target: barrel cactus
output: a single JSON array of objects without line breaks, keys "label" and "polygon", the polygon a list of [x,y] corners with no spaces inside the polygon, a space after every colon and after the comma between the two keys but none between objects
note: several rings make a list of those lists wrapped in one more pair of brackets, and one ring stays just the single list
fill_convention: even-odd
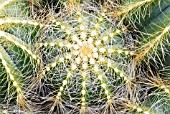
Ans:
[{"label": "barrel cactus", "polygon": [[27,8],[28,2],[23,1],[7,0],[1,0],[0,11],[0,45],[0,66],[1,64],[0,71],[0,75],[1,79],[0,88],[1,93],[0,104],[1,112],[8,113],[7,109],[8,110],[13,110],[12,114],[13,113],[20,113],[21,111],[19,108],[23,108],[22,112],[27,110],[25,109],[29,109],[28,102],[27,104],[28,98],[27,100],[26,95],[30,83],[36,73],[36,70],[39,63],[40,62],[38,57],[35,51],[36,49],[32,46],[34,42],[38,40],[36,37],[36,34],[38,37],[38,31],[41,25],[40,26],[37,22],[30,20],[29,19],[29,9]]},{"label": "barrel cactus", "polygon": [[[121,0],[113,1],[109,0],[97,1],[99,2],[84,0],[79,1],[73,0],[68,0],[58,1],[59,6],[56,1],[54,5],[50,5],[42,0],[30,0],[26,1],[18,0],[2,0],[0,3],[0,83],[0,111],[5,114],[12,113],[55,114],[73,114],[77,113],[88,114],[123,114],[127,113],[131,114],[135,113],[152,114],[168,114],[170,111],[170,97],[168,67],[169,53],[168,49],[169,21],[168,13],[169,0]],[[61,6],[62,8],[56,7]]]}]

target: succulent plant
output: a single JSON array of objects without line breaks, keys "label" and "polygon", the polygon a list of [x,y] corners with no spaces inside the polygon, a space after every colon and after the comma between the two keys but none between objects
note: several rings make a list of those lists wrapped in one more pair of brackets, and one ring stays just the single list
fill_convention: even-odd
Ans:
[{"label": "succulent plant", "polygon": [[[170,96],[168,67],[169,49],[168,51],[169,41],[169,0],[118,0],[114,1],[108,0],[99,0],[101,4],[91,1],[80,1],[74,0],[62,1],[63,7],[56,11],[59,7],[48,4],[44,6],[47,1],[39,0],[26,1],[18,0],[1,0],[0,4],[0,109],[1,113],[25,113],[42,114],[51,113],[62,114],[68,113],[97,114],[131,114],[135,113],[152,114],[168,114],[170,111]],[[37,7],[36,11],[33,9]]]},{"label": "succulent plant", "polygon": [[[137,87],[141,87],[141,91],[144,91],[148,94],[145,97],[144,101],[142,104],[148,107],[151,107],[148,109],[153,111],[153,113],[158,113],[165,114],[170,112],[169,107],[169,92],[170,94],[168,68],[169,68],[168,64],[169,52],[168,45],[169,47],[169,7],[169,0],[138,0],[140,1],[133,0],[135,1],[130,1],[126,3],[125,2],[121,9],[120,7],[120,13],[118,9],[113,13],[114,15],[117,13],[120,15],[121,23],[132,26],[134,28],[136,28],[135,31],[138,35],[136,45],[137,46],[136,51],[136,55],[132,61],[132,67],[136,66],[134,70],[137,73],[133,73],[139,76],[135,76],[138,81],[139,86]],[[122,10],[124,9],[130,9],[128,10]]]},{"label": "succulent plant", "polygon": [[40,25],[36,22],[32,20],[29,20],[29,16],[28,7],[25,6],[29,5],[27,1],[21,1],[7,0],[1,1],[0,10],[0,64],[0,75],[1,79],[0,84],[0,106],[1,112],[7,113],[7,112],[6,108],[14,111],[11,113],[18,113],[20,112],[19,108],[21,107],[24,109],[29,109],[26,96],[25,96],[28,90],[29,85],[34,77],[37,71],[36,70],[39,63],[40,62],[35,50],[37,50],[33,48],[33,44],[39,40],[36,36],[37,35],[38,37],[38,31],[41,25]]}]

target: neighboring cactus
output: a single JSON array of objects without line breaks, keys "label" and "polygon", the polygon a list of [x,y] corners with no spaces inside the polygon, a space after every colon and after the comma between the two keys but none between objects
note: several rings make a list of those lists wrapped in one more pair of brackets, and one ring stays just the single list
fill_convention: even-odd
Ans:
[{"label": "neighboring cactus", "polygon": [[[0,63],[1,67],[0,68],[0,75],[1,79],[0,84],[0,106],[1,112],[1,114],[4,108],[4,112],[7,112],[6,108],[16,110],[16,114],[17,113],[21,112],[19,110],[20,107],[24,109],[25,110],[30,110],[26,96],[25,96],[28,90],[29,85],[36,74],[36,70],[39,63],[40,62],[38,57],[35,52],[33,45],[36,40],[37,43],[36,34],[38,37],[38,30],[40,25],[36,22],[28,19],[28,8],[24,7],[27,6],[27,2],[25,2],[18,0],[17,2],[14,0],[5,0],[0,2],[0,12]],[[8,4],[12,4],[9,7]]]},{"label": "neighboring cactus", "polygon": [[[170,108],[169,107],[170,103],[170,99],[169,76],[167,72],[168,71],[169,45],[169,30],[170,32],[169,25],[170,20],[169,15],[170,17],[169,9],[170,1],[168,0],[135,0],[133,1],[128,3],[124,5],[119,9],[127,9],[129,8],[131,10],[122,10],[125,11],[121,13],[116,10],[113,14],[117,13],[121,15],[120,19],[122,19],[121,24],[124,23],[128,24],[131,26],[135,27],[136,30],[135,30],[138,35],[138,40],[136,44],[137,45],[136,54],[136,55],[132,61],[132,66],[138,66],[133,70],[137,73],[135,73],[135,77],[137,78],[139,84],[138,87],[141,87],[141,91],[147,91],[149,92],[147,96],[145,96],[145,100],[142,104],[149,108],[155,113],[161,114],[165,114],[170,112]],[[142,15],[142,12],[144,12],[144,15]],[[138,6],[141,5],[141,7]],[[128,14],[130,13],[131,15]]]},{"label": "neighboring cactus", "polygon": [[[139,113],[148,114],[162,114],[170,112],[170,100],[169,78],[164,69],[169,65],[161,59],[168,56],[166,49],[169,44],[164,44],[160,43],[164,40],[168,41],[169,30],[169,24],[163,26],[158,18],[166,19],[163,23],[169,23],[169,14],[168,2],[156,0],[117,0],[113,2],[110,0],[99,0],[103,4],[82,0],[79,2],[76,0],[65,0],[63,7],[58,13],[52,5],[50,9],[43,9],[41,5],[38,5],[43,12],[39,14],[30,9],[28,5],[37,5],[45,2],[36,0],[29,1],[15,0],[2,0],[0,3],[0,80],[0,113],[31,113],[35,114],[52,113],[62,114],[67,113],[75,113],[90,114],[94,113],[111,114]],[[164,13],[153,8],[158,8],[159,4]],[[155,25],[161,26],[161,29]],[[149,27],[152,26],[153,30]]]}]

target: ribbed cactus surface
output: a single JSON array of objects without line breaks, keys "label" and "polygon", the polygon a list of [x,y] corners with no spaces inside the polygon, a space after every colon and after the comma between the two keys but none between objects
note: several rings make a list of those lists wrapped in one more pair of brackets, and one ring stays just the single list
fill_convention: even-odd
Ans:
[{"label": "ribbed cactus surface", "polygon": [[168,64],[169,56],[169,10],[168,6],[170,5],[169,0],[118,0],[114,1],[108,0],[101,1],[97,3],[94,1],[86,1],[66,0],[53,3],[55,1],[48,2],[33,0],[24,1],[20,0],[1,0],[0,3],[0,112],[6,114],[14,114],[12,113],[23,114],[27,113],[34,114],[73,114],[77,113],[86,114],[160,114],[168,114],[170,110],[169,68]]}]

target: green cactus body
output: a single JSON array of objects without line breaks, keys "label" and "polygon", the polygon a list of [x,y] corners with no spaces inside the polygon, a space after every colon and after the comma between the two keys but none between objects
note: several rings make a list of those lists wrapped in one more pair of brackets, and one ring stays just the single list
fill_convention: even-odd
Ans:
[{"label": "green cactus body", "polygon": [[[108,0],[99,0],[102,4],[95,3],[94,1],[83,1],[79,2],[75,0],[59,1],[62,5],[61,11],[56,11],[54,7],[58,7],[47,4],[48,8],[43,8],[45,2],[42,0],[25,1],[19,0],[1,0],[0,7],[0,112],[6,114],[10,113],[51,114],[76,114],[74,113],[88,114],[168,114],[170,110],[169,103],[170,93],[167,70],[163,70],[170,64],[166,63],[169,57],[164,51],[168,47],[168,43],[162,44],[163,40],[168,40],[169,34],[169,0],[165,1],[159,0],[118,0],[114,1]],[[38,7],[40,11],[33,12],[34,7]],[[166,56],[165,63],[161,60]],[[159,9],[159,5],[163,12],[163,14]]]},{"label": "green cactus body", "polygon": [[[6,108],[10,110],[11,109],[16,110],[16,113],[20,113],[19,108],[23,108],[23,111],[31,110],[28,103],[28,99],[26,98],[26,94],[28,90],[30,84],[36,72],[37,67],[39,62],[40,62],[38,57],[33,49],[30,45],[34,43],[35,39],[37,42],[35,31],[36,31],[38,36],[38,30],[41,26],[36,21],[30,20],[28,19],[28,15],[26,15],[28,10],[25,7],[27,2],[18,1],[14,0],[9,0],[5,1],[2,1],[0,8],[0,61],[1,65],[0,70],[0,75],[2,80],[0,83],[0,89],[2,98],[0,101],[1,107],[0,105],[1,112],[8,113],[6,109]],[[24,8],[24,10],[21,9]]]},{"label": "green cactus body", "polygon": [[[39,43],[44,65],[43,74],[38,77],[39,80],[45,80],[46,85],[51,85],[51,89],[55,92],[52,93],[54,94],[53,99],[56,99],[52,106],[50,111],[54,111],[55,108],[58,108],[55,110],[62,110],[65,114],[67,110],[61,109],[61,106],[55,107],[63,101],[68,105],[73,105],[78,112],[83,113],[89,113],[94,110],[103,110],[103,114],[114,110],[111,109],[107,111],[107,107],[111,107],[113,102],[111,100],[114,95],[115,90],[119,88],[120,85],[126,85],[130,81],[127,76],[126,71],[127,67],[124,63],[128,61],[134,53],[134,52],[125,47],[125,43],[122,31],[116,27],[112,21],[106,14],[107,12],[101,8],[101,10],[94,11],[94,15],[87,11],[89,6],[87,6],[87,9],[82,7],[72,10],[71,14],[60,16],[60,14],[56,20],[52,20],[52,25],[54,30],[49,30],[53,34],[48,38],[43,39],[43,43]],[[105,106],[106,110],[101,108]],[[89,109],[93,107],[95,109]],[[72,114],[74,111],[72,108]],[[98,106],[98,108],[94,106]]]},{"label": "green cactus body", "polygon": [[[127,15],[122,15],[127,18],[128,23],[133,24],[137,30],[141,35],[140,37],[139,35],[138,47],[136,51],[136,56],[133,60],[133,64],[134,62],[138,67],[140,66],[139,70],[144,69],[144,71],[141,71],[138,77],[140,81],[143,85],[141,86],[140,84],[142,90],[152,91],[146,99],[145,103],[144,101],[144,106],[149,107],[151,107],[150,110],[157,114],[157,113],[164,114],[169,113],[169,90],[169,78],[167,64],[168,64],[169,52],[168,50],[169,46],[169,0],[164,0],[158,1],[154,0],[149,6],[145,5],[143,6],[147,11],[144,16],[141,16],[141,13],[135,13],[131,15],[125,16]],[[132,4],[138,4],[138,2],[132,2]],[[138,69],[136,69],[135,72],[138,72]],[[128,19],[130,19],[133,21],[128,21]],[[143,66],[145,67],[147,68],[143,68]],[[140,9],[141,7],[137,8]]]}]

